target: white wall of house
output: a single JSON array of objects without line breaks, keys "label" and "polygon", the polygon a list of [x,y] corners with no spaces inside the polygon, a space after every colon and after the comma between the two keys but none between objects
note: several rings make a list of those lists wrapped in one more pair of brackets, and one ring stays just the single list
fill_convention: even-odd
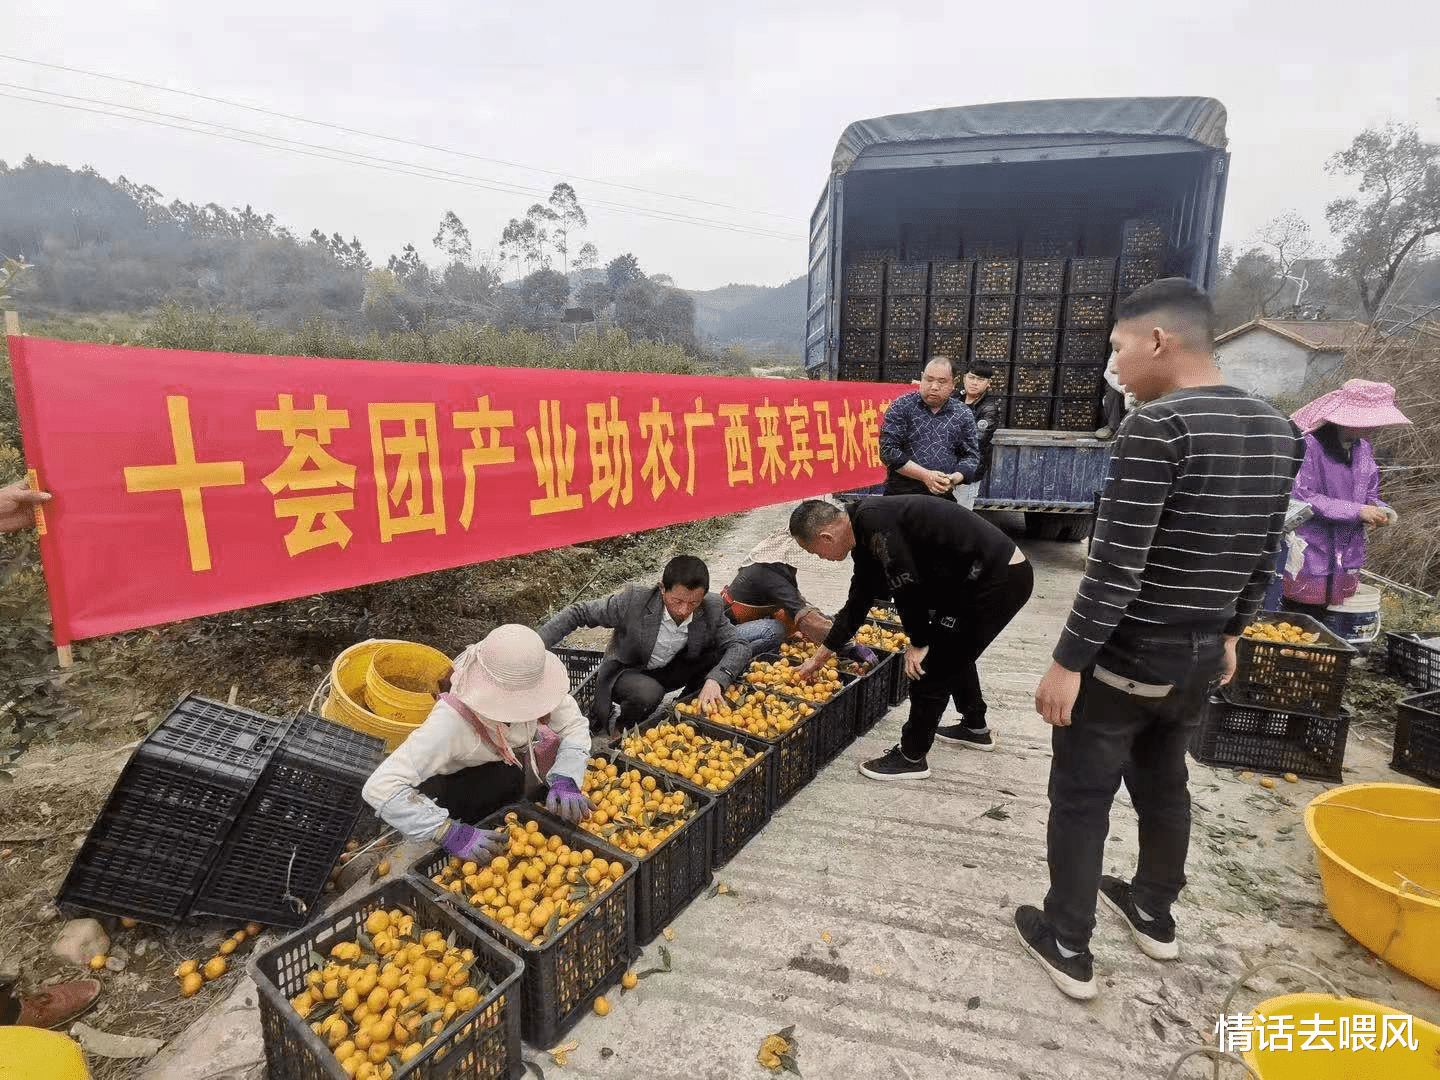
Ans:
[{"label": "white wall of house", "polygon": [[1291,395],[1302,389],[1310,381],[1334,370],[1342,358],[1340,353],[1330,352],[1315,353],[1305,347],[1264,329],[1257,328],[1220,344],[1216,348],[1216,361],[1228,383],[1250,392],[1269,398],[1284,394]]}]

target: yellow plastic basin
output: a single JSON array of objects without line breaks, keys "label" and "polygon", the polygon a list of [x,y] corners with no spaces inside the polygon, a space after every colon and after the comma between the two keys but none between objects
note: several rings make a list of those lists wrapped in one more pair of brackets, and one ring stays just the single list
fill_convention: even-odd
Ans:
[{"label": "yellow plastic basin", "polygon": [[[1402,1011],[1362,999],[1333,997],[1325,994],[1292,994],[1263,1001],[1252,1010],[1258,1027],[1260,1017],[1289,1017],[1288,1028],[1294,1034],[1291,1050],[1253,1049],[1240,1055],[1265,1080],[1436,1080],[1440,1075],[1440,1028],[1416,1017],[1405,1035],[1405,1045],[1393,1043],[1383,1050],[1378,1049],[1384,1040],[1384,1016],[1405,1016]],[[1354,1015],[1374,1016],[1375,1049],[1341,1049],[1338,1036],[1341,1016],[1352,1024]],[[1320,1017],[1319,1027],[1332,1049],[1326,1050],[1320,1042],[1303,1051],[1306,1030],[1315,1031],[1314,1017]],[[1411,1035],[1418,1048],[1409,1050],[1408,1042]]]},{"label": "yellow plastic basin", "polygon": [[423,721],[433,707],[440,680],[451,667],[450,659],[437,650],[424,645],[407,642],[391,642],[372,652],[365,678],[366,700],[371,711],[384,718],[413,726]]},{"label": "yellow plastic basin", "polygon": [[[1317,850],[1323,891],[1332,917],[1355,939],[1386,962],[1433,987],[1440,988],[1440,790],[1405,784],[1376,783],[1336,787],[1315,798],[1305,810],[1305,826]],[[1438,1062],[1430,1080],[1440,1080],[1440,1066]]]},{"label": "yellow plastic basin", "polygon": [[65,1035],[32,1027],[0,1026],[0,1080],[90,1080],[82,1049],[77,1043]]},{"label": "yellow plastic basin", "polygon": [[387,750],[393,751],[428,714],[428,709],[414,721],[398,721],[377,714],[370,708],[366,683],[373,655],[387,646],[409,644],[391,639],[376,639],[359,643],[343,651],[335,660],[331,670],[329,696],[321,708],[322,715],[355,730],[384,739]]}]

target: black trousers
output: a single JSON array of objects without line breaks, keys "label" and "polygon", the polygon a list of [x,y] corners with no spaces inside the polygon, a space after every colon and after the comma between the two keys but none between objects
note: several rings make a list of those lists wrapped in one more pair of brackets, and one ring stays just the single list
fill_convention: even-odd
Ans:
[{"label": "black trousers", "polygon": [[1045,913],[1060,942],[1073,950],[1086,948],[1094,928],[1096,904],[1114,795],[1123,779],[1139,819],[1139,863],[1131,885],[1134,902],[1151,916],[1166,916],[1186,881],[1184,873],[1191,826],[1191,811],[1185,755],[1190,736],[1198,725],[1210,691],[1217,685],[1224,644],[1221,633],[1143,636],[1127,634],[1108,643],[1082,679],[1070,726],[1053,728],[1047,842],[1051,885],[1045,901]]},{"label": "black trousers", "polygon": [[525,769],[496,761],[463,769],[451,774],[430,777],[420,785],[420,792],[433,799],[456,820],[472,824],[477,823],[503,807],[524,799]]},{"label": "black trousers", "polygon": [[984,582],[967,598],[963,610],[941,609],[932,616],[930,647],[924,662],[922,678],[911,682],[909,715],[901,733],[901,751],[912,760],[924,757],[931,749],[939,722],[948,701],[953,698],[968,727],[985,728],[987,708],[981,688],[975,661],[1028,601],[1033,588],[1033,570],[1028,560],[1006,566],[1003,572]]},{"label": "black trousers", "polygon": [[620,705],[620,722],[622,727],[628,727],[647,719],[658,707],[665,694],[681,688],[688,693],[700,690],[717,657],[706,654],[696,657],[687,657],[683,650],[664,666],[648,671],[629,669],[620,673],[616,679],[612,693],[612,701]]},{"label": "black trousers", "polygon": [[1288,599],[1281,599],[1281,611],[1302,614],[1323,622],[1329,607],[1325,604],[1308,604]]}]

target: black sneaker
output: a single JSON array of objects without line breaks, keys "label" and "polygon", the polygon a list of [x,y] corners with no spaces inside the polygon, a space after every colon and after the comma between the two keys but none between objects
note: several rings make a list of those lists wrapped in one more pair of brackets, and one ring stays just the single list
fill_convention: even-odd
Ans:
[{"label": "black sneaker", "polygon": [[990,752],[995,749],[995,742],[989,729],[978,730],[968,727],[963,722],[936,728],[936,738],[948,744],[965,746],[979,751]]},{"label": "black sneaker", "polygon": [[905,756],[897,744],[881,757],[863,763],[858,767],[861,774],[876,780],[927,779],[931,775],[926,759],[912,760]]},{"label": "black sneaker", "polygon": [[1130,883],[1106,874],[1100,881],[1100,899],[1125,921],[1137,946],[1150,958],[1160,961],[1177,959],[1179,954],[1174,919],[1168,915],[1145,919],[1140,916],[1132,899]]},{"label": "black sneaker", "polygon": [[1086,949],[1071,957],[1065,957],[1059,951],[1056,938],[1042,911],[1032,906],[1024,905],[1016,909],[1014,920],[1017,932],[1025,948],[1039,963],[1062,993],[1076,1000],[1090,1000],[1098,994],[1098,987],[1093,971],[1093,955]]}]

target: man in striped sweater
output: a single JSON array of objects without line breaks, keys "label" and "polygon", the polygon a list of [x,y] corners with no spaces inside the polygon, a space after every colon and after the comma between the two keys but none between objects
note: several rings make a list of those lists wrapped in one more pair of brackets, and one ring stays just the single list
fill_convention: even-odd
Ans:
[{"label": "man in striped sweater", "polygon": [[[1155,960],[1179,956],[1171,907],[1183,886],[1191,819],[1184,755],[1210,692],[1234,674],[1236,639],[1260,605],[1280,542],[1292,481],[1303,458],[1303,443],[1291,422],[1260,400],[1225,384],[1213,361],[1214,309],[1207,295],[1188,281],[1171,277],[1142,288],[1118,305],[1111,343],[1119,381],[1142,403],[1125,418],[1117,434],[1085,574],[1048,670],[1035,692],[1036,709],[1053,728],[1048,845],[1050,884],[1043,911],[1024,905],[1014,915],[1021,941],[1065,994],[1083,1000],[1097,994],[1089,947],[1098,897],[1123,919],[1140,949]],[[1111,803],[1123,778],[1139,819],[1140,862],[1132,881],[1102,875]]]}]

